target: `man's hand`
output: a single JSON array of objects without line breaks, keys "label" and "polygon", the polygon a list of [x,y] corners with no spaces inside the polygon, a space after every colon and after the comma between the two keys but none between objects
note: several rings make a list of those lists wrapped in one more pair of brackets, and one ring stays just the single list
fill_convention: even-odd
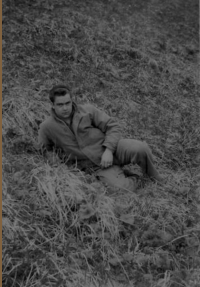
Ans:
[{"label": "man's hand", "polygon": [[109,168],[107,167],[112,166],[113,162],[113,155],[112,151],[107,148],[106,149],[102,155],[101,159],[101,163],[100,164],[102,168]]}]

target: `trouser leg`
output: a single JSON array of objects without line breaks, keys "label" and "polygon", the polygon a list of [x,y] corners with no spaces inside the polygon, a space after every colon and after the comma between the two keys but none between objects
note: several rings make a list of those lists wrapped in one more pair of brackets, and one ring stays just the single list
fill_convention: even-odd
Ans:
[{"label": "trouser leg", "polygon": [[119,141],[115,155],[121,166],[126,165],[131,163],[134,164],[138,164],[141,168],[144,174],[146,174],[150,177],[154,178],[158,180],[161,178],[153,163],[153,157],[150,149],[148,145],[144,142],[136,140],[130,139],[123,139]]},{"label": "trouser leg", "polygon": [[135,191],[137,187],[137,183],[136,178],[132,177],[125,177],[125,176],[121,167],[114,165],[110,167],[105,169],[100,169],[96,172],[96,176],[103,182],[108,184],[108,185],[120,188],[126,190]]}]

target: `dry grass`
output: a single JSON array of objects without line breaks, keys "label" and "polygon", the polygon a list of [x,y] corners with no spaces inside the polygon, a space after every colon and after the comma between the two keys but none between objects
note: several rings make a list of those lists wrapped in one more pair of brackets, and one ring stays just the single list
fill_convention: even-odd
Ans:
[{"label": "dry grass", "polygon": [[[185,7],[181,1],[150,1],[145,6],[139,1],[89,1],[85,2],[77,1],[38,1],[23,3],[10,0],[3,4],[3,194],[3,287],[68,286],[105,286],[198,287],[199,282],[200,250],[200,184],[200,149],[199,108],[197,64],[198,43],[196,39],[198,31],[196,1]],[[135,193],[121,191],[106,187],[74,166],[61,165],[56,167],[48,164],[37,151],[37,134],[39,125],[49,113],[48,91],[51,86],[62,81],[67,82],[73,90],[75,100],[80,103],[89,102],[105,110],[123,124],[125,137],[146,140],[152,148],[156,163],[161,172],[169,175],[167,183],[161,186],[148,181]],[[174,18],[178,11],[180,17]]]}]

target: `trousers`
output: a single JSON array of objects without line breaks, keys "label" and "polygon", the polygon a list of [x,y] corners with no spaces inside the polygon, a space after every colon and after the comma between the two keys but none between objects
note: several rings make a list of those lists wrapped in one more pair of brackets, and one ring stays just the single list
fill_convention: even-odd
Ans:
[{"label": "trousers", "polygon": [[153,158],[152,153],[147,143],[138,140],[130,139],[121,139],[118,144],[116,151],[114,154],[114,158],[113,165],[105,169],[99,169],[96,171],[96,175],[102,182],[106,183],[111,186],[116,187],[127,190],[134,191],[137,187],[135,178],[131,177],[126,177],[123,171],[122,166],[130,164],[136,164],[140,166],[144,175],[148,175],[151,178],[158,180],[161,178],[153,163]]}]

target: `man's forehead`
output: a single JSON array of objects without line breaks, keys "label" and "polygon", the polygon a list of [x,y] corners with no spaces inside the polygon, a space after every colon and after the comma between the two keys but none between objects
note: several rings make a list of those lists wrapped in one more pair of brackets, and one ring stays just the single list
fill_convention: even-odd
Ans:
[{"label": "man's forehead", "polygon": [[70,94],[66,94],[65,96],[56,96],[55,99],[54,103],[56,104],[60,103],[64,103],[72,101],[71,100]]}]

